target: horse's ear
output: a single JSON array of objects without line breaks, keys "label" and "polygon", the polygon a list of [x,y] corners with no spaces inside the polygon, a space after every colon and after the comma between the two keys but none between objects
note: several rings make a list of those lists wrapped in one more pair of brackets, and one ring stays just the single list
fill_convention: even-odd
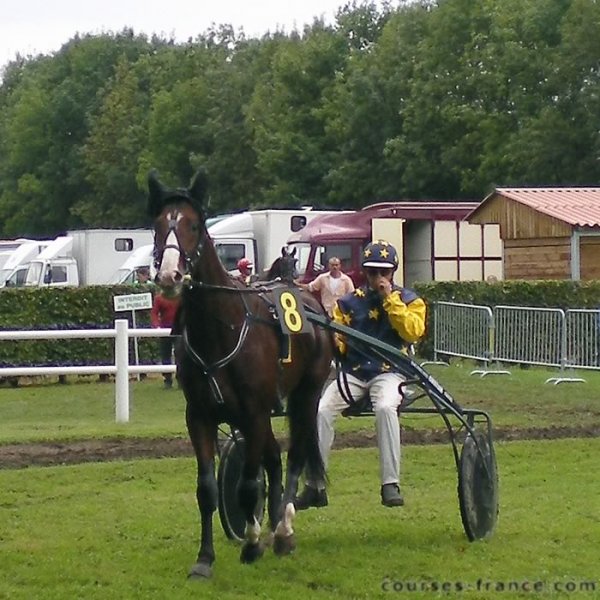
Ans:
[{"label": "horse's ear", "polygon": [[284,257],[288,256],[288,253],[286,245],[281,248],[281,253],[282,257]]},{"label": "horse's ear", "polygon": [[289,252],[289,256],[294,257],[295,257],[297,249],[297,247],[294,247],[293,251],[290,254]]},{"label": "horse's ear", "polygon": [[148,173],[148,188],[149,192],[147,210],[149,215],[153,218],[157,217],[160,213],[162,209],[163,199],[163,187],[160,181],[159,182],[157,171],[153,169]]},{"label": "horse's ear", "polygon": [[193,178],[189,190],[191,197],[198,202],[202,207],[208,186],[208,179],[206,171],[204,168],[199,168]]}]

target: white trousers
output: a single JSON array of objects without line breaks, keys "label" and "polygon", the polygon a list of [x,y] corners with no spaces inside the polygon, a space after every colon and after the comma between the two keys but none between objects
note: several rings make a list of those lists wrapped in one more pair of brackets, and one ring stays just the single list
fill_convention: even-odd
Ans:
[{"label": "white trousers", "polygon": [[[350,374],[346,375],[348,386],[354,400],[359,401],[369,394],[375,415],[379,454],[381,484],[398,483],[399,477],[401,448],[399,420],[397,410],[401,401],[398,386],[405,379],[396,373],[386,373],[377,376],[367,382],[362,381]],[[327,469],[329,456],[335,435],[334,424],[336,418],[348,405],[339,392],[337,382],[333,381],[326,389],[319,403],[317,422],[320,453]],[[322,481],[316,481],[308,475],[307,484],[322,490],[326,484]]]}]

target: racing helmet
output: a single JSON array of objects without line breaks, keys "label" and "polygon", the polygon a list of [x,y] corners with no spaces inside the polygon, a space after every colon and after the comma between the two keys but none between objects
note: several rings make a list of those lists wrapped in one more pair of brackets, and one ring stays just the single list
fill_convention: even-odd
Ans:
[{"label": "racing helmet", "polygon": [[244,257],[237,262],[237,267],[240,272],[247,272],[251,270],[253,266],[253,263],[248,258]]},{"label": "racing helmet", "polygon": [[397,252],[395,248],[385,240],[375,240],[367,245],[363,251],[362,267],[393,268],[395,272],[399,265],[399,261]]}]

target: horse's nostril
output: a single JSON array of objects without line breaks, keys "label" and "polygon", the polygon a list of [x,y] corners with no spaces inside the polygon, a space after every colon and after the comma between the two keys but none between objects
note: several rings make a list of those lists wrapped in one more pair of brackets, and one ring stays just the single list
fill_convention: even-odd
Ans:
[{"label": "horse's nostril", "polygon": [[183,277],[181,272],[177,271],[175,273],[173,278],[175,282],[181,282]]}]

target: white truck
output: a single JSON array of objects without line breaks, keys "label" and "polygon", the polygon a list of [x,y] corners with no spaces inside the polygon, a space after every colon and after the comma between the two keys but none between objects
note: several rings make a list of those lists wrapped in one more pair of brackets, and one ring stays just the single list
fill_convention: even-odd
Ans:
[{"label": "white truck", "polygon": [[25,286],[57,286],[100,285],[109,284],[116,271],[132,253],[140,247],[153,242],[153,232],[148,229],[92,229],[71,231],[64,236],[57,237],[34,259],[30,262],[25,281]]},{"label": "white truck", "polygon": [[20,245],[17,249],[13,250],[0,270],[0,287],[20,287],[24,285],[26,275],[30,261],[37,257],[51,242],[50,240],[27,240]]},{"label": "white truck", "polygon": [[17,250],[22,244],[32,241],[34,241],[27,238],[19,238],[15,239],[0,240],[0,269],[4,267],[5,264],[9,259],[16,249]]},{"label": "white truck", "polygon": [[151,280],[153,280],[156,274],[153,255],[154,249],[154,243],[138,247],[124,262],[113,275],[108,283],[113,284],[127,284],[131,285],[135,283],[137,270],[143,267],[149,269]]},{"label": "white truck", "polygon": [[336,213],[340,211],[319,211],[309,207],[297,209],[276,209],[254,210],[233,215],[218,221],[210,226],[209,233],[214,243],[221,261],[229,272],[237,273],[237,263],[239,259],[245,257],[252,261],[254,268],[254,273],[260,275],[267,271],[275,260],[281,255],[282,247],[286,246],[290,235],[301,230],[313,219],[318,216]]}]

